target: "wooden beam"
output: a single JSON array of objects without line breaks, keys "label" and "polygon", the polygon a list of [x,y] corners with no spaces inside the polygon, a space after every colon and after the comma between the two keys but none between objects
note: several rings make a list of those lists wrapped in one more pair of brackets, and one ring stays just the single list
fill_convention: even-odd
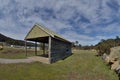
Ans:
[{"label": "wooden beam", "polygon": [[27,40],[25,40],[25,54],[27,57]]},{"label": "wooden beam", "polygon": [[51,36],[49,36],[48,50],[50,52],[48,54],[50,64],[51,62]]},{"label": "wooden beam", "polygon": [[37,42],[35,42],[35,55],[37,55]]}]

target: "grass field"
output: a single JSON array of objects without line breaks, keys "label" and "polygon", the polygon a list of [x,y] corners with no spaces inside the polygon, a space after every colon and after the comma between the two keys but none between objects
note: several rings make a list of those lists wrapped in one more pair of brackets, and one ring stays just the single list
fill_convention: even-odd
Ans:
[{"label": "grass field", "polygon": [[[18,48],[11,48],[8,47],[4,48],[4,50],[1,50],[0,53],[0,58],[4,58],[17,59],[26,58],[30,56],[35,56],[35,50],[33,49],[27,49],[28,54],[29,52],[28,56],[26,56],[25,51],[24,49]],[[38,51],[37,55],[38,53],[38,55],[42,54],[42,50],[39,50],[41,51]]]},{"label": "grass field", "polygon": [[0,80],[119,80],[117,74],[113,71],[110,70],[105,64],[100,57],[96,57],[94,52],[90,51],[85,51],[81,50],[79,51],[75,51],[73,52],[74,54],[66,59],[64,60],[62,60],[52,64],[44,64],[36,62],[37,63],[23,64],[0,64]]}]

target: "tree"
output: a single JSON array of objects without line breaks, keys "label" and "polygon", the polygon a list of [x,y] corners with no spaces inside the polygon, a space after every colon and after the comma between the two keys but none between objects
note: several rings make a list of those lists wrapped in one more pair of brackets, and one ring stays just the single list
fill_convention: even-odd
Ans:
[{"label": "tree", "polygon": [[75,41],[75,46],[78,46],[79,42],[77,41]]},{"label": "tree", "polygon": [[75,42],[72,42],[72,47],[75,47]]},{"label": "tree", "polygon": [[120,42],[120,40],[119,36],[116,36],[115,42],[115,46],[119,46]]},{"label": "tree", "polygon": [[80,44],[77,46],[82,47],[82,45]]},{"label": "tree", "polygon": [[105,42],[105,40],[103,39],[101,39],[101,42]]}]

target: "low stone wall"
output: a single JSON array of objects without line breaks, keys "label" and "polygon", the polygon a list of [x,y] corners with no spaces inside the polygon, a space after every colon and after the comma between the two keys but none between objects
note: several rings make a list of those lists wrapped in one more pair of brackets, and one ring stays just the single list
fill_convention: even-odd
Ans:
[{"label": "low stone wall", "polygon": [[51,43],[51,63],[52,63],[59,60],[63,59],[71,55],[72,54],[71,49],[71,43],[66,42],[62,41],[52,38]]}]

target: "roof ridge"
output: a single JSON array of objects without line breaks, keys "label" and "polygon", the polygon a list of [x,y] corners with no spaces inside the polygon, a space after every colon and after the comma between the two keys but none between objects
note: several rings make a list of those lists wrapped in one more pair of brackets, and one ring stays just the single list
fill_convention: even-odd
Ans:
[{"label": "roof ridge", "polygon": [[[54,35],[49,32],[47,32],[46,30],[44,30],[46,28],[47,29],[45,26],[42,25],[39,25],[39,24],[35,24],[36,26],[39,26],[39,28],[40,28],[48,34],[51,36],[54,37]],[[50,31],[49,29],[48,30]],[[45,27],[45,28],[44,27]]]}]

